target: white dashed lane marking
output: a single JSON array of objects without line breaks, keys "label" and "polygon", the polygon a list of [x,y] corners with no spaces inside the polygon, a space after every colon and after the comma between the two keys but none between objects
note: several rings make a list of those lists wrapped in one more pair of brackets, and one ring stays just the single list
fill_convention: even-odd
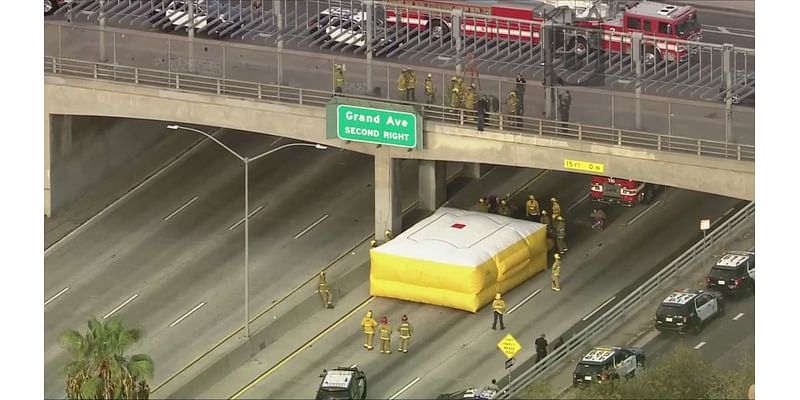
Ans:
[{"label": "white dashed lane marking", "polygon": [[704,342],[701,342],[693,348],[695,349],[699,349],[705,345],[707,343],[703,341]]},{"label": "white dashed lane marking", "polygon": [[735,321],[741,318],[744,314],[745,313],[740,313],[738,314],[734,317],[731,319]]}]

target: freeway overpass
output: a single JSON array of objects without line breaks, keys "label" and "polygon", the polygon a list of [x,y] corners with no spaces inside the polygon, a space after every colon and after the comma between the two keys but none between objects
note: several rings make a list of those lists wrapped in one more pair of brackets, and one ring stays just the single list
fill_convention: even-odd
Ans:
[{"label": "freeway overpass", "polygon": [[[400,214],[396,181],[399,159],[417,159],[435,162],[450,161],[504,165],[588,173],[565,168],[565,160],[579,160],[603,165],[603,175],[623,177],[750,200],[754,200],[754,147],[701,140],[684,140],[674,137],[569,123],[564,131],[552,121],[523,117],[522,129],[504,125],[501,116],[497,127],[480,134],[464,122],[463,114],[453,116],[444,108],[432,106],[425,109],[424,148],[411,151],[326,138],[326,112],[320,107],[330,100],[332,93],[258,84],[247,85],[243,82],[167,73],[165,81],[158,80],[157,71],[50,58],[45,61],[45,145],[45,214],[50,215],[52,202],[59,197],[58,186],[66,183],[51,181],[51,163],[56,160],[50,150],[51,137],[58,137],[59,132],[51,131],[54,114],[123,117],[216,126],[315,142],[375,156],[376,214],[376,232],[400,229]],[[441,188],[444,184],[444,173],[434,163],[420,172],[431,185],[420,190],[423,207],[433,210],[445,201]],[[282,99],[300,104],[281,104]]]}]

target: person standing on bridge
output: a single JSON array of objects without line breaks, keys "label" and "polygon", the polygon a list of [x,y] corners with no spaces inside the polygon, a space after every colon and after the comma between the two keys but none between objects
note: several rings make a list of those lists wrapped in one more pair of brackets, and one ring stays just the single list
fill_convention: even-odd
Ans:
[{"label": "person standing on bridge", "polygon": [[477,126],[477,130],[483,133],[486,119],[486,114],[490,107],[489,100],[487,95],[483,95],[477,104],[477,119],[478,117]]},{"label": "person standing on bridge", "polygon": [[[571,94],[569,90],[565,90],[559,97],[559,103],[558,108],[559,116],[559,120],[563,122],[569,122],[569,114],[571,103]],[[567,124],[561,124],[562,130],[566,133]]]},{"label": "person standing on bridge", "polygon": [[528,219],[532,221],[539,222],[540,213],[539,202],[535,199],[534,195],[529,195],[526,204],[526,215]]},{"label": "person standing on bridge", "polygon": [[326,275],[325,271],[321,271],[319,275],[319,279],[318,288],[316,292],[320,294],[324,307],[330,309],[334,308],[332,300],[332,296],[330,292],[329,286],[326,280]]},{"label": "person standing on bridge", "polygon": [[416,88],[416,77],[414,72],[412,68],[407,68],[406,72],[407,76],[406,100],[409,101],[416,102],[415,92]]},{"label": "person standing on bridge", "polygon": [[561,257],[557,252],[554,256],[554,261],[552,265],[551,276],[551,288],[553,291],[560,292],[560,282],[559,282],[561,263]]},{"label": "person standing on bridge", "polygon": [[454,113],[458,113],[458,109],[462,108],[461,107],[461,96],[458,87],[454,87],[451,92],[451,96],[450,105],[451,109],[450,111]]},{"label": "person standing on bridge", "polygon": [[334,75],[335,93],[343,93],[344,77],[344,73],[342,64],[335,64],[335,70]]},{"label": "person standing on bridge", "polygon": [[516,91],[511,91],[506,101],[506,114],[510,116],[508,119],[508,126],[520,126],[518,118],[519,112],[519,104],[518,97]]},{"label": "person standing on bridge", "polygon": [[398,350],[400,352],[407,353],[408,343],[413,333],[413,329],[408,321],[408,317],[404,314],[401,319],[401,323],[398,330],[400,338],[400,344]]},{"label": "person standing on bridge", "polygon": [[426,78],[424,82],[425,88],[425,93],[427,97],[427,104],[435,104],[436,100],[435,99],[435,89],[432,80],[432,74],[428,73]]},{"label": "person standing on bridge", "polygon": [[381,343],[381,354],[391,354],[391,347],[390,343],[392,330],[388,323],[388,318],[385,316],[383,316],[380,323],[379,331]]},{"label": "person standing on bridge", "polygon": [[499,211],[499,215],[507,217],[511,217],[511,210],[508,204],[506,199],[504,199],[500,201]]},{"label": "person standing on bridge", "polygon": [[539,223],[545,225],[546,229],[547,236],[551,236],[552,226],[551,227],[552,222],[551,219],[546,210],[541,210],[541,215],[539,219]]},{"label": "person standing on bridge", "polygon": [[492,304],[493,316],[493,322],[492,329],[496,331],[496,326],[499,319],[501,330],[505,329],[503,318],[506,308],[505,302],[502,298],[501,294],[498,292],[495,297],[495,299]]},{"label": "person standing on bridge", "polygon": [[473,120],[473,113],[476,108],[476,98],[477,94],[475,90],[475,84],[471,84],[473,85],[468,86],[464,95],[464,108],[466,109],[465,113],[466,117],[465,119],[469,121]]},{"label": "person standing on bridge", "polygon": [[408,73],[408,69],[404,68],[398,77],[397,84],[398,91],[400,92],[402,98],[407,101],[410,99],[410,93],[408,90],[408,79],[409,81]]},{"label": "person standing on bridge", "polygon": [[365,341],[364,346],[368,351],[373,349],[374,336],[375,330],[377,323],[373,317],[373,313],[372,310],[369,310],[366,315],[361,322],[361,326],[365,335]]},{"label": "person standing on bridge", "polygon": [[481,197],[479,200],[478,204],[479,210],[480,212],[487,213],[489,212],[489,206],[485,198]]},{"label": "person standing on bridge", "polygon": [[524,102],[526,86],[527,82],[520,72],[517,74],[516,81],[516,85],[515,89],[518,94],[519,98],[519,113],[520,115],[524,114]]}]

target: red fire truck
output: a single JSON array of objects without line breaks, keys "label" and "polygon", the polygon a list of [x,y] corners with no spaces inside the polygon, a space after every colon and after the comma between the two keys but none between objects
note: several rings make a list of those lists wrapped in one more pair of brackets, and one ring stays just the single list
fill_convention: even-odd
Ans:
[{"label": "red fire truck", "polygon": [[[530,42],[538,46],[544,15],[557,7],[565,6],[575,11],[574,26],[581,28],[567,34],[566,48],[579,56],[584,55],[589,49],[591,31],[601,35],[602,49],[608,51],[631,53],[631,39],[629,33],[640,32],[646,36],[657,37],[657,41],[649,41],[644,50],[645,63],[650,64],[665,58],[670,61],[685,61],[695,49],[680,42],[670,42],[669,39],[696,41],[702,40],[702,30],[694,7],[687,5],[671,5],[649,1],[644,2],[609,0],[524,0],[501,1],[493,0],[482,1],[472,0],[385,0],[395,6],[386,5],[387,24],[400,24],[420,30],[429,30],[434,38],[442,37],[452,30],[451,11],[457,8],[468,14],[480,14],[486,17],[464,16],[461,23],[461,31],[464,36],[494,38],[516,41]],[[507,18],[528,21],[525,23],[499,20],[491,17]],[[424,7],[438,11],[424,11],[413,7]]]},{"label": "red fire truck", "polygon": [[618,204],[629,207],[638,204],[647,204],[651,203],[656,193],[661,187],[657,185],[626,179],[615,178],[602,176],[592,176],[590,197],[592,201],[605,204]]}]

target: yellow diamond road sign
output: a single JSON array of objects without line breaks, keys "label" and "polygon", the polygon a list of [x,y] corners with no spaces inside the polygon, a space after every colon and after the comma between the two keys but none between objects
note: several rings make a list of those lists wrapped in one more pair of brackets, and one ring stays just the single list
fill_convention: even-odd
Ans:
[{"label": "yellow diamond road sign", "polygon": [[511,334],[507,334],[497,345],[498,347],[509,359],[515,356],[517,352],[521,349],[521,346]]}]

